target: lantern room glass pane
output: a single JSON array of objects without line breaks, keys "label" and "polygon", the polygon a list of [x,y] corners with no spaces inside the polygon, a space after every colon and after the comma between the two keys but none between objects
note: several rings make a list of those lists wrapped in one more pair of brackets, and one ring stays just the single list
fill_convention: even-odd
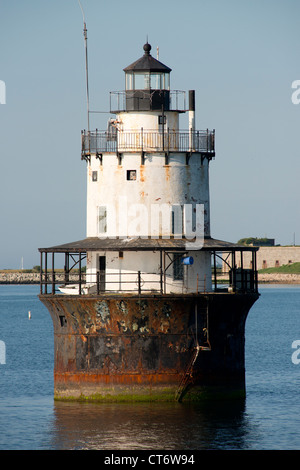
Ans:
[{"label": "lantern room glass pane", "polygon": [[162,85],[162,89],[169,90],[170,88],[170,74],[168,73],[164,73],[162,77],[163,81]]},{"label": "lantern room glass pane", "polygon": [[128,90],[132,90],[133,88],[133,73],[126,73],[125,76],[125,89]]},{"label": "lantern room glass pane", "polygon": [[170,73],[164,73],[156,72],[158,73],[142,72],[130,72],[125,74],[125,86],[126,90],[136,90],[149,89],[158,90],[162,89],[167,90],[170,88]]},{"label": "lantern room glass pane", "polygon": [[149,89],[150,87],[150,73],[135,73],[134,76],[134,89],[138,90],[139,89]]},{"label": "lantern room glass pane", "polygon": [[162,87],[162,74],[160,73],[151,74],[151,89],[161,89]]}]

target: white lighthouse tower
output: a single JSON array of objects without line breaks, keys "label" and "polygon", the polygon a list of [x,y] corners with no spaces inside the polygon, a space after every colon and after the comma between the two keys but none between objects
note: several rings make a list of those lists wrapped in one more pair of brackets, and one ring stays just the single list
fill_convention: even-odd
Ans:
[{"label": "white lighthouse tower", "polygon": [[[172,91],[170,87],[170,68],[151,56],[151,46],[146,42],[142,57],[125,69],[125,90],[110,93],[111,115],[106,130],[82,131],[82,158],[87,164],[87,234],[85,239],[47,248],[41,248],[40,299],[47,307],[52,317],[54,328],[54,386],[56,399],[84,399],[101,401],[150,400],[200,400],[208,395],[222,397],[240,397],[245,395],[244,328],[249,310],[258,297],[256,259],[256,249],[212,238],[210,228],[209,185],[209,165],[215,154],[215,132],[210,130],[198,131],[195,126],[195,92],[190,89],[187,100],[184,91]],[[229,285],[219,285],[217,259],[228,264]],[[251,269],[243,269],[243,251],[253,252]],[[56,271],[56,253],[64,256],[64,273]],[[180,118],[183,113],[188,113],[188,129],[181,129]]]},{"label": "white lighthouse tower", "polygon": [[[189,91],[189,121],[191,128],[180,130],[180,115],[185,112],[185,93],[180,91],[170,92],[170,68],[150,55],[151,47],[147,42],[144,46],[144,55],[137,61],[125,68],[125,91],[111,93],[111,108],[116,117],[109,120],[107,132],[83,133],[83,157],[87,159],[87,237],[115,240],[119,240],[117,251],[87,253],[87,282],[92,285],[96,283],[96,273],[101,270],[102,280],[105,276],[106,289],[115,291],[115,283],[122,277],[124,283],[128,280],[126,290],[130,289],[130,284],[138,271],[144,272],[141,281],[147,290],[155,290],[160,284],[161,269],[164,269],[165,285],[164,292],[193,292],[211,289],[211,260],[210,253],[198,250],[203,246],[204,237],[210,237],[209,194],[209,162],[214,155],[214,132],[195,130],[195,91]],[[161,253],[155,250],[156,240],[167,240],[171,243],[181,240],[181,254],[171,253],[166,261],[171,266],[167,270],[162,266]],[[126,250],[132,239],[139,239],[141,251]],[[154,249],[144,251],[145,245]],[[132,289],[136,288],[133,282]]]}]

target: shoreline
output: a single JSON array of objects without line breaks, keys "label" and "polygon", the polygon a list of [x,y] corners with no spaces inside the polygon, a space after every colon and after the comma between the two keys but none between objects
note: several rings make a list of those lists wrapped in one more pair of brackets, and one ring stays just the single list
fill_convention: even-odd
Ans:
[{"label": "shoreline", "polygon": [[[32,273],[16,271],[2,270],[4,271],[0,271],[0,284],[6,285],[13,284],[40,284],[40,273],[36,272]],[[258,284],[300,284],[300,274],[292,274],[274,273],[270,274],[262,273],[258,273]],[[228,282],[228,276],[218,276],[218,282]]]},{"label": "shoreline", "polygon": [[[300,286],[300,274],[277,273],[276,273],[258,273],[258,283],[261,284],[299,284]],[[219,281],[223,280],[224,282],[228,281],[228,277],[226,276],[221,276],[219,277],[218,278],[218,282]]]}]

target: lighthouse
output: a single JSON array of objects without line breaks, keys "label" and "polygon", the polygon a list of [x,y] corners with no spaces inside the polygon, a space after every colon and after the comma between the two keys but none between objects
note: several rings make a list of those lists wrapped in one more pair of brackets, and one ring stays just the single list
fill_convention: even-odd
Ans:
[{"label": "lighthouse", "polygon": [[[196,91],[171,90],[171,69],[151,55],[151,45],[147,42],[139,59],[124,68],[125,90],[110,93],[110,117],[104,130],[82,130],[81,159],[86,162],[87,178],[87,215],[85,239],[39,250],[41,255],[40,298],[50,312],[54,327],[54,394],[57,399],[80,399],[104,401],[150,400],[200,400],[206,397],[222,397],[243,396],[245,392],[244,329],[248,312],[258,297],[255,247],[247,247],[212,238],[210,226],[209,165],[215,157],[215,130],[196,130]],[[219,260],[229,265],[229,285],[220,285],[218,281]],[[64,273],[57,273],[55,258],[58,254],[64,258]],[[252,261],[250,269],[243,268],[244,251],[251,251]],[[181,117],[188,113],[188,129],[181,129]]]},{"label": "lighthouse", "polygon": [[[83,157],[88,161],[87,188],[87,237],[107,239],[111,241],[118,239],[118,251],[88,253],[87,264],[88,283],[93,284],[93,277],[98,270],[104,270],[107,286],[116,288],[120,275],[124,283],[128,280],[126,289],[130,289],[130,283],[138,271],[144,272],[142,281],[147,290],[155,289],[161,273],[161,250],[154,250],[159,240],[185,241],[185,253],[169,254],[173,267],[164,273],[168,278],[163,292],[196,292],[200,282],[209,290],[211,286],[211,261],[209,252],[195,250],[192,241],[202,245],[205,236],[210,236],[208,172],[209,162],[214,155],[214,132],[207,131],[195,132],[194,126],[184,132],[179,129],[179,117],[185,110],[185,97],[183,91],[170,92],[170,68],[151,56],[151,46],[147,42],[144,46],[144,55],[137,61],[125,68],[125,92],[111,92],[111,105],[116,116],[109,120],[107,132],[83,132]],[[190,113],[194,114],[194,92],[190,91]],[[129,249],[133,239],[141,251]],[[202,151],[196,158],[192,158],[196,148]],[[182,265],[182,256],[188,264]],[[136,288],[134,281],[131,290]]]}]

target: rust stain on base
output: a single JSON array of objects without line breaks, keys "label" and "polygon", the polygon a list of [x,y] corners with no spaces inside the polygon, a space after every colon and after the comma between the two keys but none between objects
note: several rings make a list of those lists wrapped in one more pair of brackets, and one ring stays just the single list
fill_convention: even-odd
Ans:
[{"label": "rust stain on base", "polygon": [[[204,344],[209,333],[211,351],[201,350],[195,364],[193,382],[194,386],[211,385],[215,386],[233,383],[244,388],[244,328],[248,311],[257,298],[255,294],[232,295],[228,294],[139,296],[129,295],[104,295],[98,296],[87,296],[41,295],[40,299],[47,307],[52,317],[54,328],[54,375],[55,395],[64,397],[84,395],[119,396],[147,396],[147,394],[171,397],[178,386],[185,372],[195,344],[195,337]],[[197,322],[194,320],[197,309]]]}]

